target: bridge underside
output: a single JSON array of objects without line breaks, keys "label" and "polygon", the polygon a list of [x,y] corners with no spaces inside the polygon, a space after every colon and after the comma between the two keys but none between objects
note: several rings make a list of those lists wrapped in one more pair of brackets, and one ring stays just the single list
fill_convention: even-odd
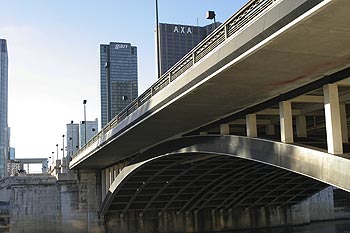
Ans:
[{"label": "bridge underside", "polygon": [[118,212],[122,214],[132,211],[143,213],[150,211],[155,211],[159,213],[170,211],[182,212],[208,210],[226,211],[239,208],[244,209],[266,207],[279,207],[290,206],[306,199],[330,185],[336,186],[348,191],[350,184],[350,160],[319,151],[289,144],[253,138],[236,136],[212,136],[187,137],[169,141],[148,150],[134,158],[118,175],[110,187],[102,206],[101,213]]},{"label": "bridge underside", "polygon": [[120,212],[133,211],[145,212],[156,210],[161,213],[171,210],[180,211],[197,211],[208,209],[220,211],[241,208],[254,208],[291,205],[296,204],[327,187],[326,184],[290,171],[253,161],[230,156],[207,154],[190,154],[178,154],[166,156],[159,159],[153,160],[133,173],[118,189],[108,211],[116,211]]}]

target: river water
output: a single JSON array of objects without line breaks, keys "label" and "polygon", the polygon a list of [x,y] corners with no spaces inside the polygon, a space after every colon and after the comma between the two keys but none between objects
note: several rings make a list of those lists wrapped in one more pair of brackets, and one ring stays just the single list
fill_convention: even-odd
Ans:
[{"label": "river water", "polygon": [[320,222],[314,223],[307,225],[292,227],[281,227],[260,229],[252,230],[232,231],[228,231],[225,233],[350,233],[350,219],[348,220],[342,220],[334,221]]}]

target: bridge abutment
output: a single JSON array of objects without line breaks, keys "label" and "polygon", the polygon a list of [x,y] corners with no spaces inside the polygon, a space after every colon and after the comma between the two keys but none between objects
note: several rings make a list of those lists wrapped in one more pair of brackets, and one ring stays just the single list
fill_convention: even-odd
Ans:
[{"label": "bridge abutment", "polygon": [[10,204],[10,213],[9,228],[10,232],[16,232],[35,233],[39,232],[62,233],[99,233],[104,232],[104,228],[103,221],[99,218],[98,211],[100,207],[101,199],[101,194],[98,173],[93,170],[85,170],[83,171],[76,171],[70,174],[59,174],[57,179],[52,176],[35,176],[9,177],[5,186],[0,186],[0,195],[5,190],[7,194],[5,198]]}]

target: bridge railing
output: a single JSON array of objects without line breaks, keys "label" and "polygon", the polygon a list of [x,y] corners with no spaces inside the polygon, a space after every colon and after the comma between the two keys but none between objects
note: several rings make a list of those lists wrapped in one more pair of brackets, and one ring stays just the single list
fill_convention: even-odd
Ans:
[{"label": "bridge railing", "polygon": [[198,62],[225,41],[225,40],[233,35],[240,29],[275,2],[277,0],[251,0],[237,12],[217,28],[209,35],[181,59],[165,73],[149,88],[137,98],[134,100],[105,126],[101,130],[101,131],[90,140],[72,156],[74,157],[78,155],[88,147],[97,141],[111,129],[133,112],[149,100],[153,96],[155,95],[182,74],[191,68],[194,64]]}]

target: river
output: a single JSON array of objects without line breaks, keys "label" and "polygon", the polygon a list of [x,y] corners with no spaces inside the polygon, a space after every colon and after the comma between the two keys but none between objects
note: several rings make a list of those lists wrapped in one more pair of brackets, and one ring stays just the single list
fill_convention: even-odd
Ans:
[{"label": "river", "polygon": [[272,228],[256,229],[233,231],[228,231],[225,233],[350,233],[350,219],[346,220],[329,221],[325,222],[318,222],[307,225],[291,227],[280,227]]}]

